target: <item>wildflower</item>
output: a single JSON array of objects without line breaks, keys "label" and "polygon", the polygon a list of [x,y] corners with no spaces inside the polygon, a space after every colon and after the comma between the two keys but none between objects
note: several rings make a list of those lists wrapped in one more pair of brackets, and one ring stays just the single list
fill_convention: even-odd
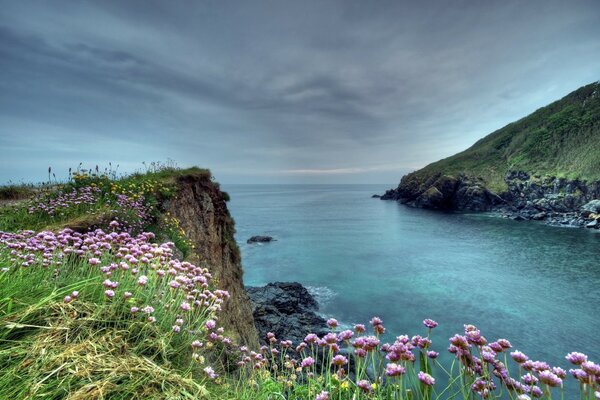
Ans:
[{"label": "wildflower", "polygon": [[338,340],[341,341],[347,341],[351,339],[353,337],[354,333],[350,330],[344,330],[338,334]]},{"label": "wildflower", "polygon": [[496,341],[503,349],[507,349],[512,348],[512,346],[510,342],[506,339],[499,339]]},{"label": "wildflower", "polygon": [[204,371],[209,378],[210,379],[216,379],[218,375],[217,375],[211,367],[207,367],[203,369],[205,370]]},{"label": "wildflower", "polygon": [[510,354],[514,361],[520,364],[521,364],[529,360],[528,356],[527,356],[523,353],[519,351],[513,351],[515,352],[511,352]]},{"label": "wildflower", "polygon": [[199,348],[203,346],[203,343],[198,340],[194,340],[191,345],[193,349]]},{"label": "wildflower", "polygon": [[340,367],[348,363],[348,361],[346,357],[342,355],[337,355],[335,356],[334,356],[331,363],[336,366]]},{"label": "wildflower", "polygon": [[78,298],[79,294],[79,292],[78,291],[74,291],[71,293],[71,297],[74,299]]},{"label": "wildflower", "polygon": [[311,357],[307,357],[302,360],[301,365],[302,368],[307,368],[312,366],[315,362],[315,360]]},{"label": "wildflower", "polygon": [[112,290],[105,290],[104,295],[105,293],[105,296],[109,298],[113,298],[115,296],[115,292]]},{"label": "wildflower", "polygon": [[191,308],[190,304],[187,302],[183,302],[182,304],[181,302],[180,308],[184,311],[189,311]]},{"label": "wildflower", "polygon": [[363,333],[367,330],[366,329],[364,324],[355,324],[354,327],[355,332],[359,333]]},{"label": "wildflower", "polygon": [[427,355],[430,359],[436,359],[439,355],[439,353],[435,351],[429,351],[428,350]]},{"label": "wildflower", "polygon": [[552,372],[548,370],[544,370],[539,373],[539,379],[541,382],[553,387],[557,387],[561,385],[562,383],[562,379],[560,379],[557,375]]},{"label": "wildflower", "polygon": [[134,306],[135,307],[131,307],[130,312],[133,313],[137,313],[139,310],[139,308]]},{"label": "wildflower", "polygon": [[530,373],[527,374],[522,376],[522,379],[524,383],[530,386],[531,386],[537,383],[539,380],[537,377]]},{"label": "wildflower", "polygon": [[147,314],[150,314],[154,312],[155,311],[153,307],[151,306],[146,306],[142,308],[142,311]]},{"label": "wildflower", "polygon": [[576,365],[580,365],[585,362],[587,361],[587,357],[585,354],[577,352],[570,352],[565,358],[572,363]]},{"label": "wildflower", "polygon": [[304,342],[311,344],[316,342],[318,340],[318,336],[312,332],[305,337]]},{"label": "wildflower", "polygon": [[127,291],[125,293],[124,291],[123,297],[126,299],[128,299],[132,297],[134,295],[131,292]]},{"label": "wildflower", "polygon": [[332,329],[337,328],[339,324],[337,320],[333,318],[327,320],[327,326]]},{"label": "wildflower", "polygon": [[600,365],[596,364],[590,361],[586,361],[581,364],[581,369],[582,369],[587,373],[590,375],[600,376]]},{"label": "wildflower", "polygon": [[63,300],[66,304],[70,303],[73,299],[71,296],[67,295],[68,296],[65,296]]},{"label": "wildflower", "polygon": [[517,396],[517,400],[531,400],[531,398],[527,395],[525,394],[521,394]]},{"label": "wildflower", "polygon": [[371,385],[370,384],[367,380],[361,380],[357,382],[357,386],[366,393],[369,393],[372,389]]},{"label": "wildflower", "polygon": [[93,266],[98,265],[100,262],[101,261],[97,258],[90,258],[88,261],[89,264]]},{"label": "wildflower", "polygon": [[174,325],[173,327],[172,325],[172,331],[175,333],[179,333],[181,329],[182,328],[178,325]]},{"label": "wildflower", "polygon": [[386,367],[386,375],[392,377],[403,375],[406,371],[404,367],[399,365],[395,363],[388,363]]},{"label": "wildflower", "polygon": [[436,321],[429,319],[424,319],[423,322],[424,326],[430,329],[432,329],[438,326],[438,324]]},{"label": "wildflower", "polygon": [[320,393],[316,396],[315,400],[329,400],[329,393],[326,391],[321,391],[321,393]]},{"label": "wildflower", "polygon": [[138,285],[143,286],[145,286],[146,285],[148,281],[148,277],[144,275],[143,275],[139,277],[137,283],[138,281]]},{"label": "wildflower", "polygon": [[157,322],[156,321],[156,318],[154,316],[150,316],[149,318],[148,316],[148,322],[153,323]]},{"label": "wildflower", "polygon": [[213,330],[216,326],[216,322],[213,320],[208,320],[205,324],[205,328],[208,330]]},{"label": "wildflower", "polygon": [[435,379],[430,375],[422,371],[421,370],[418,374],[418,379],[424,384],[428,386],[431,386],[435,384]]}]

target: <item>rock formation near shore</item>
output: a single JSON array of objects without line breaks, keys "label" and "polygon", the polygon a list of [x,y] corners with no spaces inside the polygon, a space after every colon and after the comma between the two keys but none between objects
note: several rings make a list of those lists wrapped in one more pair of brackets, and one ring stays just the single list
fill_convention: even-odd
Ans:
[{"label": "rock formation near shore", "polygon": [[404,176],[397,188],[388,191],[380,198],[384,200],[396,200],[413,207],[450,210],[496,211],[505,216],[520,219],[546,220],[549,224],[585,226],[597,226],[595,213],[589,213],[582,208],[591,201],[600,199],[600,82],[595,82],[580,89],[518,121],[504,127],[480,140],[469,149]]}]

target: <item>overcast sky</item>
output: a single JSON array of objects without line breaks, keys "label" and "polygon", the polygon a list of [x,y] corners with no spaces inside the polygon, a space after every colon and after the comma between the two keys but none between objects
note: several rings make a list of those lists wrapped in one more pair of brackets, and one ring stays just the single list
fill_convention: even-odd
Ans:
[{"label": "overcast sky", "polygon": [[182,166],[198,165],[210,168],[218,180],[225,183],[313,182],[318,183],[397,183],[402,174],[462,150],[485,135],[582,86],[600,79],[600,1],[341,1],[222,1],[118,1],[0,1],[0,181],[42,181],[50,165],[63,178],[70,166],[120,164],[120,170],[135,170],[145,162],[174,159]]}]

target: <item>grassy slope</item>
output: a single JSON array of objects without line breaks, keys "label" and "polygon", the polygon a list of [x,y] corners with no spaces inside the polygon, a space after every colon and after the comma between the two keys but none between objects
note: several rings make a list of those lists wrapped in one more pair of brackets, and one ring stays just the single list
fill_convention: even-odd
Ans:
[{"label": "grassy slope", "polygon": [[487,187],[496,192],[502,192],[506,187],[503,177],[508,170],[521,170],[533,175],[563,177],[571,179],[577,178],[589,181],[600,180],[600,81],[585,86],[520,120],[503,127],[480,140],[467,150],[445,159],[432,163],[413,174],[422,181],[437,173],[456,175],[461,173],[482,179]]},{"label": "grassy slope", "polygon": [[[194,399],[208,397],[207,388],[198,377],[199,371],[189,368],[189,361],[182,356],[183,352],[160,327],[136,322],[111,307],[106,307],[102,291],[97,284],[99,276],[90,276],[77,260],[68,259],[63,266],[64,272],[56,279],[49,279],[45,269],[25,270],[10,278],[0,273],[0,375],[0,398],[89,399]],[[59,215],[52,216],[27,212],[27,200],[0,208],[0,231],[17,231],[25,229],[59,231],[62,227],[95,222],[108,208],[102,197],[98,203],[74,207]],[[142,190],[144,183],[153,182],[154,188],[169,188],[179,176],[190,175],[211,178],[210,170],[192,168],[185,170],[164,170],[157,172],[132,175],[108,181],[127,187],[134,185]],[[153,230],[177,244],[177,232],[173,235],[162,226],[145,226],[144,230]],[[80,301],[65,305],[62,298],[74,290],[82,291]],[[0,249],[0,267],[8,266],[10,261],[7,252]],[[51,187],[48,194],[57,189],[69,189],[69,184]],[[146,195],[152,197],[160,194]]]}]

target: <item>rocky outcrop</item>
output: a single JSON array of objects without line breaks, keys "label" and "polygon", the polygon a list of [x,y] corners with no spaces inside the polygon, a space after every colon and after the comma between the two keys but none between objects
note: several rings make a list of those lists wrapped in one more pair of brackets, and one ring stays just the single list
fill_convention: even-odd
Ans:
[{"label": "rocky outcrop", "polygon": [[387,191],[381,198],[385,200],[396,200],[413,207],[451,210],[494,211],[505,217],[517,220],[542,220],[552,225],[567,226],[582,226],[597,227],[595,215],[600,213],[600,182],[588,182],[575,179],[569,180],[564,178],[531,176],[524,171],[509,171],[504,178],[507,190],[497,194],[488,189],[478,180],[462,175],[455,177],[437,173],[424,180],[420,175],[410,174],[403,177],[398,188]]},{"label": "rocky outcrop", "polygon": [[240,343],[254,347],[258,346],[258,336],[253,321],[251,304],[244,289],[242,277],[243,274],[239,250],[234,239],[234,222],[230,215],[226,205],[226,195],[220,191],[219,185],[211,180],[210,174],[192,172],[176,177],[176,196],[163,202],[162,209],[178,219],[182,229],[195,248],[187,258],[198,265],[208,268],[213,275],[219,288],[229,291],[231,298],[224,303],[221,321],[227,332]]},{"label": "rocky outcrop", "polygon": [[395,189],[387,191],[380,199],[385,200],[396,200],[413,207],[448,210],[464,210],[487,211],[497,206],[506,203],[504,199],[487,189],[479,182],[462,175],[456,177],[440,174],[435,174],[423,181],[413,174],[408,174],[402,178],[400,185]]},{"label": "rocky outcrop", "polygon": [[291,340],[297,344],[303,340],[306,334],[311,333],[324,334],[326,330],[326,321],[316,313],[318,309],[318,304],[312,295],[300,283],[292,282],[275,282],[262,287],[246,287],[247,292],[253,304],[253,314],[256,327],[258,329],[261,343],[265,344],[268,331],[274,333],[278,339]]},{"label": "rocky outcrop", "polygon": [[259,236],[254,236],[250,237],[247,241],[248,244],[259,243],[268,243],[275,240],[273,237],[269,236],[257,235]]}]

